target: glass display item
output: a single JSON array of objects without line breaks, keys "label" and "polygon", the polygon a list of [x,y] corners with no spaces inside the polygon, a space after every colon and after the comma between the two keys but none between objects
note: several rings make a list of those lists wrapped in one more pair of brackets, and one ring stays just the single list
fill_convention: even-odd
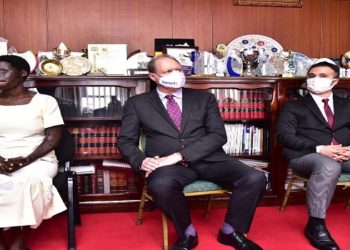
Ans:
[{"label": "glass display item", "polygon": [[258,61],[259,57],[260,54],[258,50],[245,49],[239,53],[242,59],[246,66],[246,68],[244,72],[244,75],[248,76],[252,76],[255,75],[255,71],[253,74],[253,65]]},{"label": "glass display item", "polygon": [[227,73],[229,76],[233,76],[238,77],[236,76],[241,76],[243,72],[243,62],[241,58],[237,55],[235,51],[231,50],[230,52],[229,50],[226,60],[226,67]]}]

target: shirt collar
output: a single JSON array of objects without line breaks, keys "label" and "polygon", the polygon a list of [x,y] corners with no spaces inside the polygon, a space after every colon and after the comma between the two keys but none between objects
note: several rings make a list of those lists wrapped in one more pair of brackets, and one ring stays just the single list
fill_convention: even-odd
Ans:
[{"label": "shirt collar", "polygon": [[[322,103],[322,100],[326,98],[321,97],[318,95],[314,94],[310,92],[310,94],[315,101],[319,103]],[[329,103],[333,103],[333,94],[331,91],[330,95],[325,99],[328,99],[329,101]]]},{"label": "shirt collar", "polygon": [[[172,94],[175,98],[182,99],[183,94],[182,89],[183,88],[179,88],[176,92]],[[164,99],[168,94],[165,93],[160,91],[157,87],[156,89],[158,94],[160,98],[160,99]]]}]

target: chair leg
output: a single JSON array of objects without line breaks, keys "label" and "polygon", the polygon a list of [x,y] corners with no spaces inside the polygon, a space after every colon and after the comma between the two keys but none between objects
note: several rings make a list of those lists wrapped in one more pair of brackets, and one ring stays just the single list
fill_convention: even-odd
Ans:
[{"label": "chair leg", "polygon": [[282,204],[280,208],[280,211],[283,212],[284,212],[285,208],[287,204],[288,199],[291,191],[293,180],[294,179],[291,179],[288,184],[288,186],[284,196]]},{"label": "chair leg", "polygon": [[68,249],[71,250],[75,250],[76,248],[75,219],[75,212],[74,205],[75,201],[74,192],[74,183],[73,176],[68,176],[67,182],[68,186],[68,214],[67,218],[68,228]]},{"label": "chair leg", "polygon": [[345,209],[348,209],[350,206],[350,194],[345,205]]},{"label": "chair leg", "polygon": [[163,250],[168,250],[168,227],[167,218],[163,212],[162,214],[162,220],[163,236]]},{"label": "chair leg", "polygon": [[144,187],[142,193],[140,202],[137,216],[136,225],[140,225],[142,222],[142,216],[144,209],[146,198],[146,194],[147,190],[146,187]]},{"label": "chair leg", "polygon": [[78,189],[76,177],[76,173],[74,172],[72,172],[73,184],[73,199],[74,213],[75,223],[76,227],[78,224],[80,227],[81,223],[81,218],[79,205],[79,201],[78,197],[79,197],[78,193]]},{"label": "chair leg", "polygon": [[213,195],[209,195],[208,199],[208,203],[204,217],[205,218],[207,219],[211,208],[212,203]]}]

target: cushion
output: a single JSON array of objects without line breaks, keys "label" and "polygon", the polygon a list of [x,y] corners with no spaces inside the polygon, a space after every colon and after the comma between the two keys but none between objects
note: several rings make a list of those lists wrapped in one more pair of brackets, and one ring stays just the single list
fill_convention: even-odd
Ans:
[{"label": "cushion", "polygon": [[184,189],[184,193],[195,192],[211,191],[216,190],[221,190],[222,188],[222,187],[212,182],[207,181],[197,180],[192,183],[185,186]]},{"label": "cushion", "polygon": [[337,180],[340,182],[350,182],[350,173],[342,173],[339,179]]}]

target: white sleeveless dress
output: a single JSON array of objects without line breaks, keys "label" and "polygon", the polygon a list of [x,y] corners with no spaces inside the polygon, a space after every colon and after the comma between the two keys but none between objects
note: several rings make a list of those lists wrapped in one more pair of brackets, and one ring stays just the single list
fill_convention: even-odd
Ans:
[{"label": "white sleeveless dress", "polygon": [[[53,150],[46,155],[21,169],[16,171],[10,176],[0,174],[0,228],[5,228],[21,226],[29,226],[36,229],[41,223],[43,219],[47,219],[65,210],[66,208],[57,190],[52,184],[52,179],[57,173],[57,159]],[[43,141],[45,128],[63,124],[63,120],[56,101],[53,97],[37,93],[28,104],[22,105],[6,106],[0,105],[0,155],[4,158],[9,158],[29,155]]]}]

